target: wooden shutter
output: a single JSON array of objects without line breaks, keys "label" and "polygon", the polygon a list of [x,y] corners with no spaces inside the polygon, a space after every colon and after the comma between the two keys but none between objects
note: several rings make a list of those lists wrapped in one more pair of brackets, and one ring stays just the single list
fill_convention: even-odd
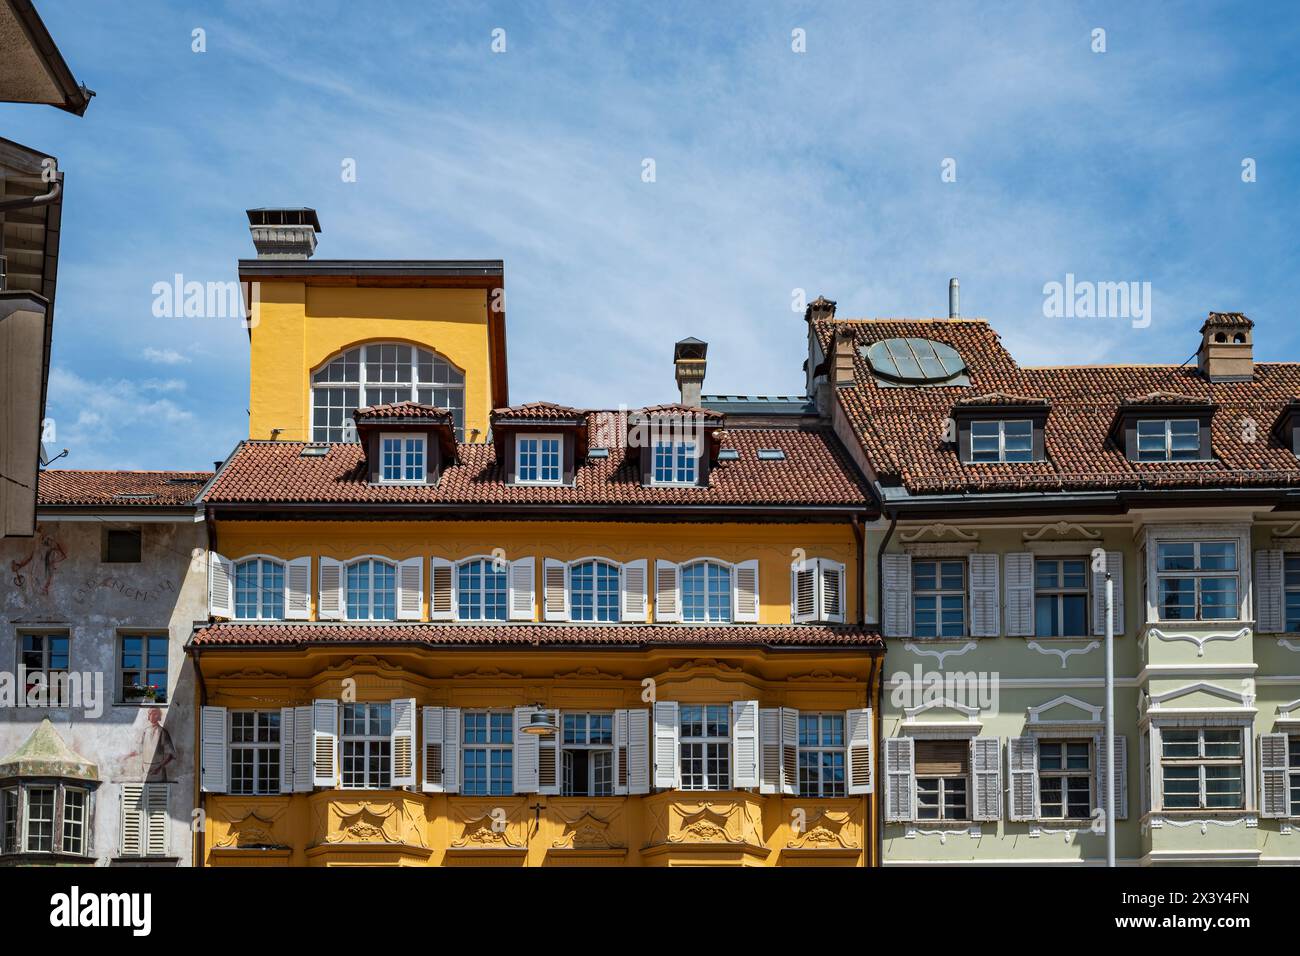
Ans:
[{"label": "wooden shutter", "polygon": [[653,704],[654,725],[653,784],[656,788],[669,789],[677,786],[679,767],[678,736],[679,723],[678,703],[674,701],[658,701]]},{"label": "wooden shutter", "polygon": [[621,608],[621,619],[626,622],[643,622],[647,621],[648,601],[648,563],[646,559],[639,559],[622,565],[620,598]]},{"label": "wooden shutter", "polygon": [[294,706],[294,792],[311,792],[314,786],[313,769],[314,748],[313,711],[312,705]]},{"label": "wooden shutter", "polygon": [[232,561],[215,552],[209,552],[209,615],[214,618],[234,618],[234,605],[233,582],[234,574]]},{"label": "wooden shutter", "polygon": [[523,732],[535,707],[514,707],[513,716],[514,729],[513,738],[513,781],[515,793],[537,793],[539,785],[539,744],[538,735]]},{"label": "wooden shutter", "polygon": [[443,709],[444,720],[442,777],[443,793],[459,793],[461,722],[461,708],[447,707]]},{"label": "wooden shutter", "polygon": [[887,822],[909,822],[915,818],[915,754],[914,739],[907,737],[891,737],[884,740],[884,759],[887,778],[885,816]]},{"label": "wooden shutter", "polygon": [[151,856],[168,856],[170,817],[168,810],[169,784],[163,782],[144,783],[144,816],[145,854]]},{"label": "wooden shutter", "polygon": [[533,622],[535,615],[535,560],[531,556],[510,562],[508,579],[509,583],[508,608],[509,620]]},{"label": "wooden shutter", "polygon": [[781,792],[782,761],[781,738],[781,708],[762,708],[759,713],[759,746],[760,780],[759,789],[761,793],[770,794]]},{"label": "wooden shutter", "polygon": [[795,708],[781,707],[781,769],[780,792],[786,795],[797,795],[799,787],[798,770],[798,752],[799,710]]},{"label": "wooden shutter", "polygon": [[1254,553],[1255,616],[1257,633],[1282,633],[1286,630],[1284,587],[1284,556],[1280,550],[1259,550]]},{"label": "wooden shutter", "polygon": [[1000,633],[1000,617],[999,555],[995,553],[971,553],[968,558],[970,582],[970,634],[974,637],[997,637]]},{"label": "wooden shutter", "polygon": [[796,623],[811,622],[817,620],[817,561],[805,559],[801,568],[791,568],[791,608],[792,620]]},{"label": "wooden shutter", "polygon": [[1004,556],[1006,600],[1006,632],[1009,636],[1032,637],[1035,632],[1034,555],[1030,553],[1009,553]]},{"label": "wooden shutter", "polygon": [[557,729],[554,734],[537,736],[538,793],[545,795],[557,795],[561,792],[560,755],[561,714],[559,710],[547,711],[553,724]]},{"label": "wooden shutter", "polygon": [[399,562],[397,568],[397,603],[396,616],[398,620],[421,620],[423,616],[423,557],[413,557]]},{"label": "wooden shutter", "polygon": [[1013,821],[1025,821],[1036,820],[1041,816],[1040,807],[1038,768],[1038,739],[1031,735],[1008,738],[1008,766],[1010,778],[1009,809],[1009,819]]},{"label": "wooden shutter", "polygon": [[1106,810],[1108,796],[1114,796],[1116,803],[1116,811],[1115,815],[1117,820],[1127,819],[1128,813],[1127,788],[1127,738],[1123,736],[1115,736],[1115,780],[1112,788],[1106,785],[1106,737],[1103,733],[1096,738],[1098,763],[1096,775],[1101,810]]},{"label": "wooden shutter", "polygon": [[142,809],[144,784],[136,783],[123,783],[121,787],[120,819],[121,823],[121,856],[143,856],[144,850],[143,814]]},{"label": "wooden shutter", "polygon": [[[1113,610],[1114,632],[1117,636],[1123,633],[1125,616],[1124,603],[1123,559],[1122,552],[1107,551],[1105,555],[1105,569],[1111,573],[1114,586],[1114,603]],[[1094,571],[1092,575],[1093,585],[1092,605],[1093,635],[1105,635],[1105,571]]]},{"label": "wooden shutter", "polygon": [[1283,733],[1268,733],[1259,735],[1260,769],[1260,814],[1267,818],[1283,818],[1292,816],[1292,808],[1290,804],[1288,735]]},{"label": "wooden shutter", "polygon": [[757,788],[760,782],[759,767],[759,748],[758,731],[759,709],[757,700],[733,701],[732,708],[732,785],[735,789]]},{"label": "wooden shutter", "polygon": [[760,620],[759,564],[758,560],[746,560],[733,566],[734,596],[734,608],[733,621],[740,623],[756,623]]},{"label": "wooden shutter", "polygon": [[647,708],[634,708],[626,711],[627,719],[627,787],[630,794],[647,794],[650,788],[650,712]]},{"label": "wooden shutter", "polygon": [[970,761],[973,796],[971,803],[973,820],[984,821],[994,821],[1000,819],[1002,814],[1002,791],[1000,779],[1001,759],[1001,739],[994,737],[977,737],[970,740]]},{"label": "wooden shutter", "polygon": [[873,732],[872,709],[850,709],[845,712],[847,781],[847,793],[851,795],[868,794],[873,792]]},{"label": "wooden shutter", "polygon": [[567,621],[569,617],[569,598],[567,584],[567,566],[564,562],[547,557],[544,562],[544,608],[546,621]]},{"label": "wooden shutter", "polygon": [[845,564],[827,559],[819,559],[819,596],[820,600],[819,617],[829,623],[843,623],[845,619],[846,594]]},{"label": "wooden shutter", "polygon": [[443,784],[443,760],[444,708],[436,706],[424,706],[422,710],[422,746],[423,768],[421,789],[425,792],[441,792]]},{"label": "wooden shutter", "polygon": [[303,556],[286,562],[284,606],[284,617],[288,620],[309,620],[311,615],[311,556]]},{"label": "wooden shutter", "polygon": [[330,699],[318,699],[313,701],[312,710],[313,745],[313,786],[331,788],[336,785],[337,773],[338,701]]},{"label": "wooden shutter", "polygon": [[227,791],[227,709],[222,706],[205,706],[201,710],[201,762],[200,779],[202,792],[223,793]]},{"label": "wooden shutter", "polygon": [[912,637],[911,556],[907,554],[886,553],[882,558],[882,587],[884,592],[883,629],[886,637]]},{"label": "wooden shutter", "polygon": [[[390,786],[395,787],[414,787],[416,783],[415,727],[416,723],[416,702],[414,698],[391,699],[390,732]],[[423,559],[416,559],[421,565]]]},{"label": "wooden shutter", "polygon": [[294,792],[295,760],[295,707],[282,707],[280,711],[280,793],[287,794]]},{"label": "wooden shutter", "polygon": [[680,595],[680,567],[677,563],[661,560],[655,560],[655,596],[654,617],[657,622],[676,622],[681,620]]},{"label": "wooden shutter", "polygon": [[344,618],[343,599],[343,563],[332,558],[323,557],[319,558],[319,590],[317,602],[317,617],[323,620],[336,620]]},{"label": "wooden shutter", "polygon": [[430,621],[451,621],[455,619],[454,588],[453,584],[454,570],[451,562],[443,558],[433,557],[430,562],[430,586],[429,615]]}]

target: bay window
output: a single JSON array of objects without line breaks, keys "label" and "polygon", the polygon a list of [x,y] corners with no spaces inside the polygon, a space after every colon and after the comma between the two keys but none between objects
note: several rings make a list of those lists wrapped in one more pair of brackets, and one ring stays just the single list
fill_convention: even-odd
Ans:
[{"label": "bay window", "polygon": [[391,703],[343,703],[342,710],[341,758],[342,787],[346,789],[385,789],[390,786],[392,757],[391,750],[392,712]]},{"label": "bay window", "polygon": [[281,715],[279,711],[233,711],[229,712],[230,770],[229,793],[252,795],[280,793]]},{"label": "bay window", "polygon": [[1245,805],[1244,770],[1244,731],[1239,728],[1168,728],[1162,729],[1161,746],[1161,771],[1164,808],[1172,810],[1222,810],[1243,809]]},{"label": "bay window", "polygon": [[680,789],[685,790],[727,790],[731,788],[731,750],[730,705],[683,705],[679,709]]},{"label": "bay window", "polygon": [[462,714],[463,728],[462,746],[463,760],[463,775],[461,792],[467,795],[486,796],[510,795],[513,791],[513,714],[508,711],[467,711]]},{"label": "bay window", "polygon": [[562,716],[561,765],[561,793],[567,796],[609,796],[615,794],[613,739],[614,713],[577,713],[565,712]]},{"label": "bay window", "polygon": [[1156,551],[1157,601],[1160,619],[1184,621],[1235,620],[1239,615],[1239,580],[1238,543],[1232,540],[1158,541]]},{"label": "bay window", "polygon": [[798,718],[798,792],[800,796],[817,797],[840,797],[846,794],[845,762],[846,758],[845,733],[845,717],[843,712],[829,713],[809,713],[800,711]]}]

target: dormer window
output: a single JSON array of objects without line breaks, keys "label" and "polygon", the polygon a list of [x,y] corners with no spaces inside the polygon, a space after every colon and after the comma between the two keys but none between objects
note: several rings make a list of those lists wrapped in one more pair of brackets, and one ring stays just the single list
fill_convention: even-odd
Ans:
[{"label": "dormer window", "polygon": [[563,437],[558,434],[525,434],[516,435],[515,446],[515,466],[516,482],[521,484],[560,485],[563,480]]},{"label": "dormer window", "polygon": [[970,426],[970,454],[969,461],[979,463],[1029,462],[1034,460],[1034,423],[1031,419],[997,420],[971,421]]},{"label": "dormer window", "polygon": [[681,484],[690,485],[696,484],[698,479],[697,465],[699,456],[697,443],[693,440],[687,441],[658,441],[654,446],[652,479],[654,484],[661,485]]},{"label": "dormer window", "polygon": [[1195,461],[1209,456],[1202,455],[1201,440],[1201,425],[1197,419],[1143,419],[1136,422],[1137,461]]},{"label": "dormer window", "polygon": [[379,479],[381,483],[424,483],[426,479],[427,439],[425,434],[405,433],[387,433],[380,436],[381,456]]},{"label": "dormer window", "polygon": [[960,460],[967,464],[1021,463],[1040,462],[1046,459],[1045,428],[1050,409],[1050,403],[1044,398],[996,393],[961,398],[955,403],[951,415],[956,430],[955,439]]}]

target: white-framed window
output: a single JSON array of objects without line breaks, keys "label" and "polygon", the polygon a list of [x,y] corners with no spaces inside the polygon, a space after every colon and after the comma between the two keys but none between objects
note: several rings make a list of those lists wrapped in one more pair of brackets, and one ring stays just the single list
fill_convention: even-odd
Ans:
[{"label": "white-framed window", "polygon": [[463,733],[461,745],[463,771],[461,787],[461,794],[477,796],[497,796],[513,794],[513,713],[509,711],[464,711],[462,715]]},{"label": "white-framed window", "polygon": [[170,640],[168,633],[123,633],[118,636],[117,657],[117,671],[119,694],[118,703],[151,704],[165,704],[168,699],[168,660]]},{"label": "white-framed window", "polygon": [[86,854],[87,844],[89,794],[86,789],[64,786],[62,853],[81,856]]},{"label": "white-framed window", "polygon": [[1294,553],[1288,552],[1283,555],[1283,572],[1285,631],[1291,633],[1300,632],[1300,553]]},{"label": "white-framed window", "polygon": [[1238,543],[1234,540],[1180,540],[1158,542],[1156,546],[1157,608],[1160,620],[1233,620],[1239,617],[1239,574]]},{"label": "white-framed window", "polygon": [[694,485],[698,480],[698,443],[693,440],[666,440],[656,442],[653,447],[652,480],[654,484],[671,484]]},{"label": "white-framed window", "polygon": [[703,560],[683,565],[680,570],[681,618],[685,623],[726,623],[732,621],[732,568],[719,562]]},{"label": "white-framed window", "polygon": [[346,350],[314,372],[312,378],[312,442],[339,442],[355,440],[355,432],[349,425],[357,408],[403,401],[414,401],[450,411],[458,440],[463,440],[465,399],[464,373],[433,352],[401,343],[371,343]]},{"label": "white-framed window", "polygon": [[800,796],[817,797],[838,797],[846,795],[846,763],[845,716],[843,712],[821,713],[800,711],[798,717],[798,792]]},{"label": "white-framed window", "polygon": [[235,618],[240,619],[265,620],[280,620],[284,619],[285,569],[283,562],[267,558],[248,558],[234,563]]},{"label": "white-framed window", "polygon": [[1041,818],[1069,820],[1088,819],[1092,813],[1094,774],[1091,740],[1085,738],[1063,739],[1045,739],[1038,740],[1038,780]]},{"label": "white-framed window", "polygon": [[614,734],[614,716],[612,712],[565,712],[562,716],[561,745],[561,793],[566,796],[609,796],[615,793],[613,738]]},{"label": "white-framed window", "polygon": [[971,422],[971,462],[1029,462],[1034,460],[1033,437],[1033,421],[1026,420],[977,420]]},{"label": "white-framed window", "polygon": [[1184,461],[1201,459],[1200,422],[1195,419],[1142,419],[1137,422],[1137,461]]},{"label": "white-framed window", "polygon": [[59,686],[61,679],[67,675],[69,668],[69,636],[67,631],[53,632],[19,631],[19,662],[25,673],[25,696],[43,680],[44,687],[52,689]]},{"label": "white-framed window", "polygon": [[389,702],[372,702],[368,703],[342,703],[342,726],[340,755],[342,776],[341,785],[343,789],[388,789],[391,779],[391,760],[392,708]]},{"label": "white-framed window", "polygon": [[277,710],[231,710],[228,715],[229,725],[230,770],[229,793],[245,795],[275,794],[280,792],[281,726],[281,712]]},{"label": "white-framed window", "polygon": [[427,456],[426,436],[422,434],[380,433],[380,461],[379,480],[383,483],[420,483],[425,481]]},{"label": "white-framed window", "polygon": [[620,598],[620,571],[618,564],[592,559],[569,565],[570,620],[585,622],[617,622],[620,618],[619,602]]},{"label": "white-framed window", "polygon": [[731,705],[690,705],[682,704],[679,710],[680,788],[686,790],[720,791],[731,789]]},{"label": "white-framed window", "polygon": [[1078,637],[1089,635],[1088,609],[1089,599],[1089,560],[1085,556],[1073,557],[1037,557],[1034,561],[1035,580],[1034,591],[1035,612],[1034,637]]},{"label": "white-framed window", "polygon": [[913,618],[913,637],[930,638],[964,636],[968,633],[966,621],[966,584],[967,562],[964,558],[914,558],[911,562]]},{"label": "white-framed window", "polygon": [[517,435],[515,441],[515,481],[521,484],[536,484],[557,485],[563,482],[562,439],[558,434],[525,433]]},{"label": "white-framed window", "polygon": [[487,558],[476,558],[462,562],[456,566],[457,584],[457,621],[508,620],[508,582],[509,564]]},{"label": "white-framed window", "polygon": [[23,788],[25,803],[24,809],[23,844],[25,852],[33,853],[54,852],[54,829],[56,788],[41,786],[28,786]]},{"label": "white-framed window", "polygon": [[2,811],[3,832],[0,838],[0,853],[7,854],[14,854],[19,852],[18,822],[19,818],[19,805],[21,798],[21,791],[17,786],[0,789],[0,798],[3,802]]},{"label": "white-framed window", "polygon": [[969,802],[970,745],[968,740],[916,740],[915,747],[916,818],[921,821],[950,820],[970,820]]},{"label": "white-framed window", "polygon": [[390,621],[396,619],[396,568],[394,564],[378,559],[366,558],[349,563],[346,567],[346,616],[348,620],[371,620]]},{"label": "white-framed window", "polygon": [[1245,808],[1245,730],[1237,727],[1212,727],[1200,728],[1164,727],[1161,731],[1161,775],[1163,807],[1169,810],[1230,810]]}]

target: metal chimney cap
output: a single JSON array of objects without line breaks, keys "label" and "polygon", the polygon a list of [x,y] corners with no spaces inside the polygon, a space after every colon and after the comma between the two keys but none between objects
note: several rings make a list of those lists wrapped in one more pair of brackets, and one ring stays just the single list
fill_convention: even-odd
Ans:
[{"label": "metal chimney cap", "polygon": [[309,207],[258,207],[246,210],[250,226],[259,225],[310,225],[317,234],[322,231],[316,209]]},{"label": "metal chimney cap", "polygon": [[689,337],[675,343],[674,352],[674,360],[685,359],[702,359],[706,358],[708,343],[693,337]]}]

